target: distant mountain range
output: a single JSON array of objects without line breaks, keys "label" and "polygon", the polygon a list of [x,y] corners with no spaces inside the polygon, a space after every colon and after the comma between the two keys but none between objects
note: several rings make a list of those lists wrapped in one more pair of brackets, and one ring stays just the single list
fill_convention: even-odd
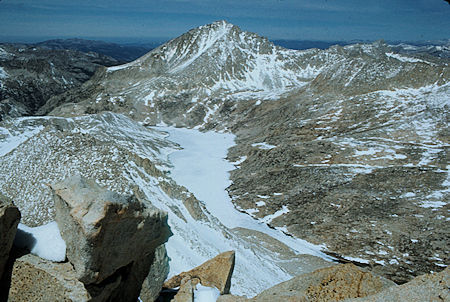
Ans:
[{"label": "distant mountain range", "polygon": [[122,63],[132,61],[143,55],[158,45],[152,45],[148,44],[144,46],[130,45],[124,45],[94,40],[88,40],[75,38],[73,39],[58,39],[45,41],[35,44],[37,46],[49,49],[66,49],[75,50],[83,52],[94,52],[112,57]]},{"label": "distant mountain range", "polygon": [[[425,53],[431,55],[439,57],[448,58],[450,57],[450,38],[445,40],[415,41],[387,41],[386,43],[394,50],[400,53],[413,54]],[[371,43],[371,41],[354,40],[348,41],[325,41],[303,40],[271,40],[274,44],[285,48],[299,50],[304,50],[313,48],[322,49],[326,49],[334,45],[338,45],[343,46],[361,43]]]}]

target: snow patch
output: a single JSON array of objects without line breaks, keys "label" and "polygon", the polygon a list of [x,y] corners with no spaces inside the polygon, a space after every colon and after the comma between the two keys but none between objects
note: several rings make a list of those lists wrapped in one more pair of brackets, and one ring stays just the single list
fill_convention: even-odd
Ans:
[{"label": "snow patch", "polygon": [[390,53],[386,53],[386,56],[396,59],[402,62],[411,63],[423,63],[430,64],[432,63],[423,60],[412,57],[408,57],[400,55],[401,54]]},{"label": "snow patch", "polygon": [[194,302],[215,302],[218,298],[220,296],[220,292],[217,288],[213,287],[207,287],[200,284],[199,283],[194,291]]},{"label": "snow patch", "polygon": [[272,145],[271,145],[265,142],[260,142],[262,143],[255,143],[250,146],[255,147],[259,148],[257,149],[266,150],[270,150],[277,147],[278,146]]},{"label": "snow patch", "polygon": [[50,222],[48,224],[36,227],[29,227],[20,223],[14,241],[14,245],[23,248],[29,249],[31,253],[48,260],[56,262],[61,262],[65,261],[66,247],[65,241],[62,238],[58,226],[56,222]]},{"label": "snow patch", "polygon": [[9,76],[8,75],[2,66],[1,68],[0,66],[0,79],[5,79]]},{"label": "snow patch", "polygon": [[347,260],[356,262],[360,263],[369,264],[369,260],[364,259],[356,257],[344,256],[346,257],[342,257]]},{"label": "snow patch", "polygon": [[268,215],[261,219],[261,221],[266,222],[264,223],[269,223],[274,220],[274,219],[283,215],[289,212],[289,210],[287,206],[285,205],[283,205],[281,209],[275,212],[274,214]]}]

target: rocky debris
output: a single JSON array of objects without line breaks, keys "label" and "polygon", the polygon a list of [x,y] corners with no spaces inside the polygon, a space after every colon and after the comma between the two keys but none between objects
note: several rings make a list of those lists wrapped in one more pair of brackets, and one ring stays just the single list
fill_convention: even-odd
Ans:
[{"label": "rocky debris", "polygon": [[1,281],[5,268],[8,261],[9,255],[14,239],[21,216],[20,212],[10,199],[4,196],[0,192],[0,279]]},{"label": "rocky debris", "polygon": [[390,287],[374,295],[363,298],[347,300],[349,301],[360,302],[399,302],[406,301],[411,302],[434,301],[450,301],[450,269],[447,267],[446,269],[439,273],[426,274],[415,278],[411,281],[402,285]]},{"label": "rocky debris", "polygon": [[198,279],[203,286],[211,287],[215,287],[219,290],[221,294],[228,294],[230,291],[232,274],[234,269],[235,261],[235,251],[229,251],[220,254],[197,267],[187,272],[185,272],[173,277],[164,283],[163,287],[168,288],[175,288],[180,286],[188,280],[194,279]]},{"label": "rocky debris", "polygon": [[74,267],[77,279],[83,283],[93,297],[102,301],[112,298],[122,301],[135,301],[139,295],[143,281],[149,273],[150,268],[155,258],[155,250],[169,238],[170,231],[167,225],[167,214],[151,206],[149,202],[144,203],[134,195],[128,196],[123,196],[102,188],[94,182],[78,175],[68,178],[61,182],[50,186],[53,190],[56,212],[56,218],[61,234],[67,245],[67,257]]},{"label": "rocky debris", "polygon": [[97,69],[103,66],[117,65],[119,62],[112,58],[94,53],[86,53],[70,50],[52,50],[34,46],[18,44],[0,44],[0,121],[8,116],[14,117],[25,115],[32,115],[52,97],[73,88],[78,87],[92,77]]},{"label": "rocky debris", "polygon": [[15,260],[11,281],[11,286],[9,292],[8,301],[13,302],[31,301],[36,302],[48,302],[71,301],[75,302],[92,301],[91,296],[84,286],[84,284],[78,280],[75,271],[70,263],[55,263],[38,257],[31,254],[28,254]]}]

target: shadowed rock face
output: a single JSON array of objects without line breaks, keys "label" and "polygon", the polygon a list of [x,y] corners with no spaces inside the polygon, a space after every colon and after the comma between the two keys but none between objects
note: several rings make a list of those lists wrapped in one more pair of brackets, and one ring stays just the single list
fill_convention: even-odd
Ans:
[{"label": "shadowed rock face", "polygon": [[[14,239],[21,216],[19,211],[12,201],[4,196],[0,192],[0,280],[2,280],[3,275],[5,271],[5,266],[7,263],[9,255]],[[2,286],[0,286],[0,291],[2,290]]]}]

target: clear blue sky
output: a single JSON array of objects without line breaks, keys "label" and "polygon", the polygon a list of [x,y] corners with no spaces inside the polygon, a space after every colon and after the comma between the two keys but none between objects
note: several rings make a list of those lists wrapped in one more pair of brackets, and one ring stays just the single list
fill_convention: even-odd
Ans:
[{"label": "clear blue sky", "polygon": [[0,0],[0,41],[8,37],[15,37],[24,40],[30,39],[37,40],[53,37],[108,38],[120,38],[127,37],[131,40],[159,37],[175,37],[197,26],[224,19],[244,29],[274,39],[321,40],[351,40],[355,39],[370,40],[425,40],[450,38],[450,5],[443,0],[112,0],[108,1],[104,0]]}]

